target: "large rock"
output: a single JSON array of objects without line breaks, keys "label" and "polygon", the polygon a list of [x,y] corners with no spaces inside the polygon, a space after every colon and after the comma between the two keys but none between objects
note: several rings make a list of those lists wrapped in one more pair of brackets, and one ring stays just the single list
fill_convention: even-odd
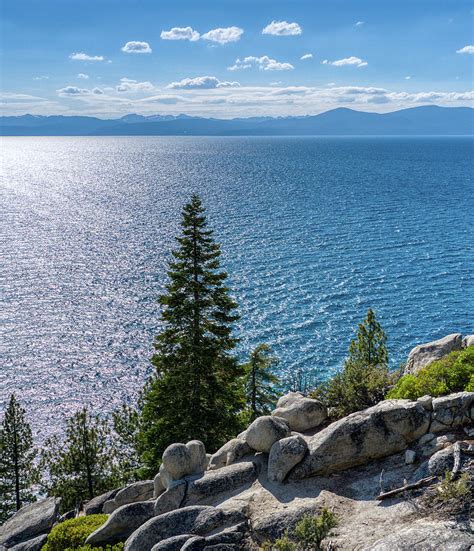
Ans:
[{"label": "large rock", "polygon": [[275,442],[283,438],[290,436],[291,432],[287,422],[283,418],[268,416],[263,416],[256,419],[248,428],[246,432],[246,440],[249,446],[256,451],[269,453],[272,446]]},{"label": "large rock", "polygon": [[462,343],[463,348],[467,348],[471,346],[474,346],[474,334],[472,335],[468,335],[463,338]]},{"label": "large rock", "polygon": [[327,418],[327,409],[320,401],[305,397],[300,392],[290,392],[278,400],[276,409],[272,412],[272,416],[280,417],[286,420],[291,430],[299,432],[305,431],[320,426]]},{"label": "large rock", "polygon": [[474,392],[461,392],[446,396],[440,397],[433,400],[432,405],[433,409],[432,418],[432,423],[430,429],[432,433],[440,432],[459,427],[465,424],[471,424],[474,420]]},{"label": "large rock", "polygon": [[244,438],[236,437],[225,444],[209,458],[209,470],[215,470],[234,463],[246,455],[252,452],[252,450]]},{"label": "large rock", "polygon": [[98,514],[102,513],[104,504],[109,500],[113,500],[119,491],[119,488],[114,490],[110,491],[103,494],[95,497],[86,504],[84,508],[85,515]]},{"label": "large rock", "polygon": [[187,476],[202,474],[207,468],[208,460],[205,449],[204,444],[196,439],[185,444],[179,443],[172,444],[164,451],[159,473],[164,487],[169,488],[175,480],[180,480]]},{"label": "large rock", "polygon": [[430,421],[430,413],[419,403],[406,400],[386,400],[366,410],[354,413],[330,425],[312,437],[308,441],[309,452],[300,464],[295,467],[291,474],[291,478],[301,479],[317,474],[327,474],[366,463],[372,460],[390,455],[406,449],[407,445],[427,432]]},{"label": "large rock", "polygon": [[192,506],[179,509],[156,517],[149,520],[134,532],[127,540],[125,544],[125,551],[149,551],[158,543],[171,537],[185,534],[200,535],[206,535],[220,526],[224,526],[229,523],[245,522],[245,517],[241,514],[234,512],[227,512],[218,508],[207,506]]},{"label": "large rock", "polygon": [[154,511],[154,515],[157,516],[168,512],[178,508],[182,505],[186,492],[187,484],[184,480],[178,483],[165,491],[165,492],[161,494],[155,502]]},{"label": "large rock", "polygon": [[251,462],[242,462],[213,471],[206,472],[204,476],[194,481],[189,484],[185,501],[185,505],[192,505],[200,503],[204,501],[212,500],[221,494],[234,491],[245,486],[249,486],[257,479],[258,473],[256,465]]},{"label": "large rock", "polygon": [[195,537],[191,534],[184,534],[182,535],[174,536],[161,541],[153,546],[152,551],[181,551],[183,545],[190,539]]},{"label": "large rock", "polygon": [[153,480],[147,480],[143,481],[139,481],[119,490],[113,499],[106,501],[103,506],[103,512],[107,514],[111,513],[120,507],[127,504],[145,501],[153,498],[154,490],[154,484]]},{"label": "large rock", "polygon": [[40,551],[47,540],[48,534],[43,534],[41,535],[18,544],[13,547],[9,548],[9,551]]},{"label": "large rock", "polygon": [[59,516],[59,507],[60,499],[52,497],[31,504],[22,508],[0,527],[0,549],[2,546],[9,548],[22,542],[33,539],[37,536],[50,531]]},{"label": "large rock", "polygon": [[161,473],[158,472],[154,478],[154,488],[153,497],[156,498],[160,496],[165,490],[166,489],[163,483],[162,476],[161,478]]},{"label": "large rock", "polygon": [[410,351],[405,369],[403,374],[415,374],[424,367],[448,354],[454,350],[460,350],[462,347],[462,335],[459,333],[455,333],[438,340],[416,346]]},{"label": "large rock", "polygon": [[98,545],[112,544],[118,542],[123,541],[148,520],[154,516],[155,503],[152,501],[146,501],[127,504],[120,507],[114,511],[103,525],[99,527],[96,531],[89,535],[85,544]]},{"label": "large rock", "polygon": [[305,455],[308,448],[305,440],[299,435],[295,435],[280,440],[274,443],[270,451],[268,463],[268,477],[270,481],[282,482],[293,467],[301,461]]},{"label": "large rock", "polygon": [[451,447],[443,449],[439,451],[432,455],[428,461],[427,467],[429,475],[436,476],[441,476],[445,475],[446,471],[451,471],[454,465],[454,455],[453,453],[454,449],[451,445]]}]

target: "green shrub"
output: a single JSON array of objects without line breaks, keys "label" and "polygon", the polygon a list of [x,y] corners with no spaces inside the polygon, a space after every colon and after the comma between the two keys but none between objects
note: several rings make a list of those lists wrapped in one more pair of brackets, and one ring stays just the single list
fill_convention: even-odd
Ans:
[{"label": "green shrub", "polygon": [[435,397],[461,391],[474,391],[474,345],[464,350],[459,351],[455,351],[421,369],[416,375],[406,375],[400,378],[396,385],[387,393],[387,398],[392,399],[405,398],[414,400],[424,395],[429,395]]},{"label": "green shrub", "polygon": [[80,549],[87,549],[88,545],[84,547],[85,541],[89,535],[102,525],[107,519],[109,515],[103,514],[96,514],[67,520],[55,526],[48,536],[47,542],[41,551],[66,551]]},{"label": "green shrub", "polygon": [[447,470],[445,477],[439,485],[437,498],[443,502],[447,502],[466,499],[470,494],[470,477],[468,473],[462,473],[458,479],[454,480],[452,478],[452,473]]},{"label": "green shrub", "polygon": [[97,547],[89,545],[82,545],[78,547],[71,547],[66,549],[65,551],[124,551],[124,544],[125,543],[121,542],[114,545],[109,545]]},{"label": "green shrub", "polygon": [[278,539],[273,542],[265,542],[261,548],[261,551],[298,551],[297,544],[290,539],[288,533],[286,532],[283,537]]}]

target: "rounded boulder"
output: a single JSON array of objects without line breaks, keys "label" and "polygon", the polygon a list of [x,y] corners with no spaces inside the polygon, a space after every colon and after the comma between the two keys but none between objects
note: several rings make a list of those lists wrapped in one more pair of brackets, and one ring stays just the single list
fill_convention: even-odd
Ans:
[{"label": "rounded boulder", "polygon": [[291,430],[287,423],[283,418],[268,416],[263,416],[256,419],[248,428],[246,432],[246,440],[248,445],[254,450],[261,452],[269,453],[274,443],[291,435]]}]

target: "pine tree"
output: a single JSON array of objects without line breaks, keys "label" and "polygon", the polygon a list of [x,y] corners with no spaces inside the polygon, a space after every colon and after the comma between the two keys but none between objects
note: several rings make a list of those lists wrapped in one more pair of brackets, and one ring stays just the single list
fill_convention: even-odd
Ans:
[{"label": "pine tree", "polygon": [[33,463],[37,452],[34,448],[31,429],[26,419],[25,411],[18,402],[14,394],[12,394],[4,416],[0,432],[0,496],[0,522],[4,521],[13,513],[25,504],[36,500],[30,488],[38,481],[38,472]]},{"label": "pine tree", "polygon": [[127,404],[123,404],[120,408],[112,413],[114,433],[113,444],[119,467],[118,467],[124,481],[130,482],[136,480],[140,477],[141,460],[139,450],[139,440],[138,442],[140,423],[140,411]]},{"label": "pine tree", "polygon": [[258,417],[263,415],[267,415],[274,407],[278,397],[277,386],[280,383],[278,377],[271,372],[278,362],[277,358],[272,355],[272,351],[270,346],[266,344],[260,344],[251,352],[249,360],[244,366],[244,381],[245,395],[247,406],[246,416],[248,421],[252,421]]},{"label": "pine tree", "polygon": [[98,495],[117,486],[120,482],[116,461],[110,442],[110,432],[107,421],[103,420],[98,416],[91,414],[84,408],[66,420],[66,427],[64,440],[57,436],[53,436],[46,441],[42,455],[42,466],[47,472],[46,488],[49,495],[62,497],[61,506],[63,510],[69,510]]},{"label": "pine tree", "polygon": [[337,373],[332,379],[318,387],[313,393],[313,397],[322,400],[327,406],[332,408],[333,417],[340,417],[371,407],[383,399],[391,383],[391,379],[388,369],[388,353],[386,345],[386,336],[372,309],[369,309],[366,319],[358,326],[358,332],[356,337],[350,344],[348,357],[341,372]]},{"label": "pine tree", "polygon": [[182,234],[177,238],[178,246],[172,253],[173,259],[169,264],[167,292],[161,296],[163,330],[156,336],[155,351],[152,362],[155,368],[155,374],[145,394],[142,421],[141,444],[144,450],[143,459],[151,472],[155,472],[165,448],[171,443],[201,439],[209,450],[215,450],[238,430],[238,415],[243,406],[241,383],[241,369],[232,353],[237,341],[232,335],[232,324],[239,318],[235,312],[236,304],[229,294],[229,289],[224,285],[228,274],[220,269],[220,247],[213,239],[213,233],[208,228],[201,200],[195,194],[182,211]]}]

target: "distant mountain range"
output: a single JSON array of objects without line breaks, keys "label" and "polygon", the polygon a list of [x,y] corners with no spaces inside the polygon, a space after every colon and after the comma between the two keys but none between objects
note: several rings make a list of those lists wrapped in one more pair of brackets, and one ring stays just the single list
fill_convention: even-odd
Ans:
[{"label": "distant mountain range", "polygon": [[102,119],[84,116],[47,116],[29,115],[0,117],[0,134],[6,136],[117,136],[121,135],[134,136],[142,135],[167,136],[237,136],[340,135],[474,135],[474,108],[458,107],[421,106],[383,114],[362,112],[340,107],[314,116],[237,118],[228,120],[202,117],[161,115],[146,116],[135,114],[126,115],[118,119]]}]

